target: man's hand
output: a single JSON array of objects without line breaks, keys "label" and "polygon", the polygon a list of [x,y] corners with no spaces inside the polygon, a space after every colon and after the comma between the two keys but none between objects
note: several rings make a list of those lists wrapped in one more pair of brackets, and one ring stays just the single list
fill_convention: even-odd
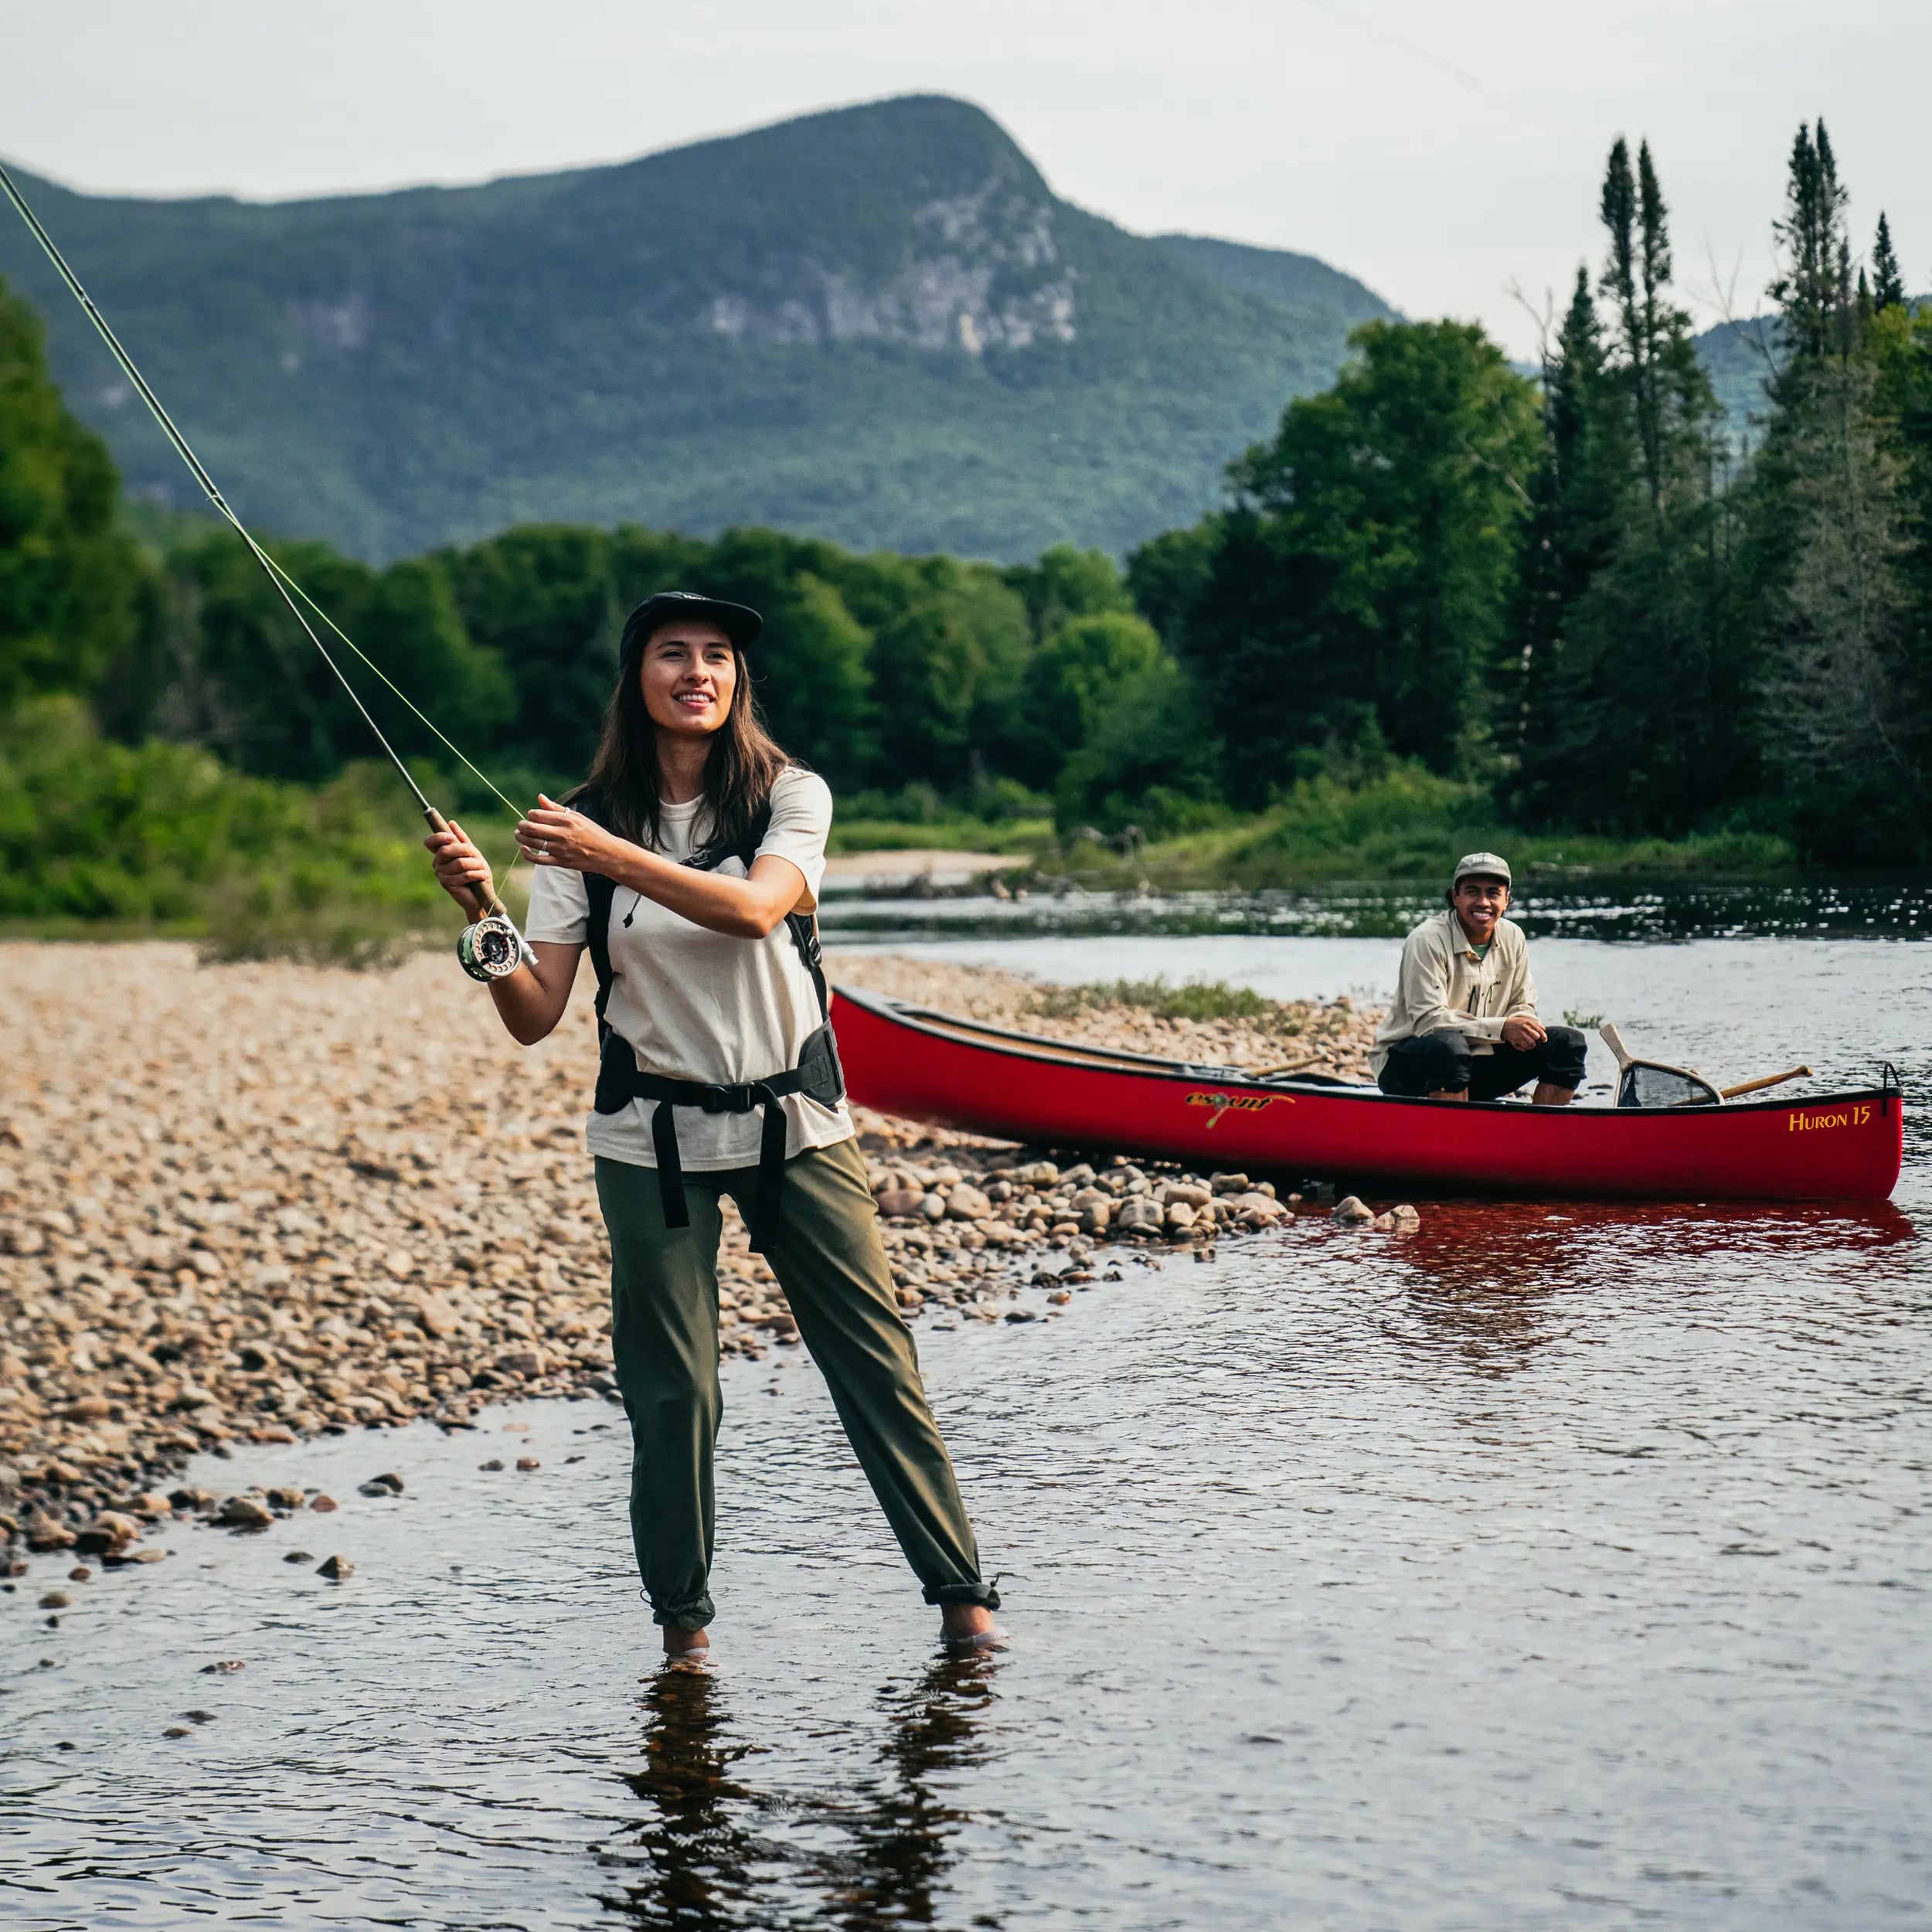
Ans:
[{"label": "man's hand", "polygon": [[1543,1043],[1547,1037],[1545,1028],[1533,1015],[1516,1015],[1505,1020],[1502,1029],[1502,1036],[1506,1044],[1519,1051],[1528,1051]]}]

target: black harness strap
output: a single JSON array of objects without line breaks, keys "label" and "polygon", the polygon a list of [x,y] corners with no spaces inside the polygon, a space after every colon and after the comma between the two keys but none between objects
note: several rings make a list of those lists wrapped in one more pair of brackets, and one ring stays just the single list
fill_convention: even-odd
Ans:
[{"label": "black harness strap", "polygon": [[[708,1114],[762,1112],[756,1207],[747,1217],[751,1247],[762,1252],[777,1223],[781,1202],[787,1132],[782,1099],[801,1093],[830,1107],[844,1097],[844,1080],[829,1018],[829,998],[815,919],[796,912],[785,916],[788,933],[813,981],[822,1023],[806,1040],[796,1066],[760,1080],[730,1086],[679,1080],[638,1069],[634,1052],[609,1026],[606,1013],[614,975],[610,958],[609,928],[617,886],[607,876],[584,874],[589,905],[587,942],[598,987],[595,1005],[600,1036],[600,1066],[594,1106],[598,1114],[615,1114],[638,1099],[655,1100],[651,1127],[665,1225],[675,1229],[690,1225],[674,1110],[681,1106],[700,1107]],[[770,823],[768,804],[757,816],[743,845],[707,846],[682,862],[693,869],[709,870],[735,855],[748,870]],[[603,824],[597,800],[583,798],[573,808]]]}]

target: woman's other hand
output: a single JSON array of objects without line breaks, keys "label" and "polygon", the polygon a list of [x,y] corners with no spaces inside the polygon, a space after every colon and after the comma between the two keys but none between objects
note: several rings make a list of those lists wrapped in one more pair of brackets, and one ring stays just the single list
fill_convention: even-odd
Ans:
[{"label": "woman's other hand", "polygon": [[452,821],[442,831],[432,832],[423,842],[430,853],[437,882],[467,914],[474,914],[478,899],[486,904],[495,894],[490,866],[478,849],[458,825]]},{"label": "woman's other hand", "polygon": [[557,804],[540,794],[539,806],[519,822],[515,835],[522,855],[536,865],[564,867],[580,872],[602,871],[622,847],[622,843],[584,815]]}]

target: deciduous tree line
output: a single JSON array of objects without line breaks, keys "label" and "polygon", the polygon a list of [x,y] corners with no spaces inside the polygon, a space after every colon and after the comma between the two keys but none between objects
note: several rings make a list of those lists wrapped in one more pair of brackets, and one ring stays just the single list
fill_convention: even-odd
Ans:
[{"label": "deciduous tree line", "polygon": [[[376,570],[312,542],[276,544],[278,560],[458,746],[530,791],[582,770],[608,692],[624,611],[648,590],[675,584],[755,604],[768,618],[760,692],[781,740],[879,811],[946,800],[994,815],[1049,793],[1063,824],[1164,831],[1258,806],[1311,772],[1371,777],[1396,760],[1488,786],[1519,824],[1636,835],[1730,827],[1783,832],[1814,860],[1923,862],[1932,847],[1932,315],[1913,312],[1883,219],[1867,260],[1855,256],[1832,147],[1821,122],[1794,141],[1765,356],[1767,405],[1741,443],[1725,423],[1675,291],[1667,207],[1648,145],[1612,147],[1602,189],[1603,260],[1579,275],[1532,381],[1473,325],[1371,322],[1333,389],[1289,403],[1276,434],[1230,464],[1228,506],[1139,547],[1126,564],[1063,546],[1023,566],[873,554],[753,529],[705,541],[643,529],[532,526]],[[66,414],[46,376],[35,318],[0,290],[0,712],[47,691],[83,693],[111,736],[193,743],[251,775],[317,782],[367,753],[362,726],[239,543],[217,529],[175,526],[159,545],[128,534],[105,451]],[[447,765],[435,736],[367,677],[371,706],[406,752]]]}]

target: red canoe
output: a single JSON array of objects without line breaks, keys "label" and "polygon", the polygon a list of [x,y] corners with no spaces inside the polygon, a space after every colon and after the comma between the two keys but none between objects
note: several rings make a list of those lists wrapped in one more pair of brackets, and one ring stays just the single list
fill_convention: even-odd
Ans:
[{"label": "red canoe", "polygon": [[834,1019],[852,1099],[883,1112],[1043,1146],[1113,1151],[1342,1181],[1411,1182],[1437,1193],[1669,1199],[1885,1199],[1896,1186],[1903,1156],[1903,1100],[1895,1085],[1819,1097],[1658,1111],[1591,1107],[1535,1110],[1521,1103],[1454,1103],[1386,1097],[1372,1088],[1292,1079],[1259,1080],[1231,1070],[1058,1042],[955,1018],[862,991],[839,988]]}]

